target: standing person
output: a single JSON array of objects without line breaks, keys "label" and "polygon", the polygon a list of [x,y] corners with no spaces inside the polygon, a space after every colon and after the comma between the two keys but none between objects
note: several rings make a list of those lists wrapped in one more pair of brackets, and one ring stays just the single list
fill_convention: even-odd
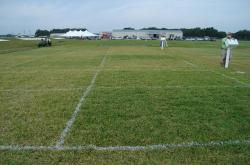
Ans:
[{"label": "standing person", "polygon": [[[222,39],[221,52],[221,63],[220,61],[221,65],[221,66],[225,66],[226,57],[227,53],[227,47],[226,42],[228,39],[232,39],[232,33],[228,33],[226,37]],[[230,58],[231,60],[232,53],[230,54]]]},{"label": "standing person", "polygon": [[165,48],[167,45],[166,37],[162,36],[161,38],[160,36],[160,43],[161,49]]}]

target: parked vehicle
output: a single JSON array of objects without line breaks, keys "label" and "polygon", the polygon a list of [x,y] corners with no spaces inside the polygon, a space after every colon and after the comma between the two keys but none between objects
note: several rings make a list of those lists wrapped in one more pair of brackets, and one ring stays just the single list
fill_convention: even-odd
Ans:
[{"label": "parked vehicle", "polygon": [[51,47],[52,45],[51,39],[47,37],[44,38],[43,37],[39,43],[38,42],[38,47]]}]

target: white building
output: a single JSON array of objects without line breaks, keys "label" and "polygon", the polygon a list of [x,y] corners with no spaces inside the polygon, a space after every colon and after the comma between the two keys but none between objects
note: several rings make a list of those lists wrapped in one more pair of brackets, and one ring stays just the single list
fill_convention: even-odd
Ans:
[{"label": "white building", "polygon": [[62,37],[65,33],[51,33],[50,36],[52,38],[58,38]]},{"label": "white building", "polygon": [[113,30],[112,34],[113,38],[120,39],[126,39],[124,38],[133,39],[158,39],[162,36],[166,37],[168,39],[181,39],[183,38],[183,34],[182,30],[174,29],[169,29],[167,30]]}]

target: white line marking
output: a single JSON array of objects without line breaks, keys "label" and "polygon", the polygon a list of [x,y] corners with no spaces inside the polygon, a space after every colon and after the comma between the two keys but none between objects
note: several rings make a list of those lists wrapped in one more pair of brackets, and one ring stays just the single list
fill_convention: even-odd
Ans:
[{"label": "white line marking", "polygon": [[95,84],[96,79],[99,73],[101,72],[102,68],[103,67],[106,60],[107,55],[108,51],[107,51],[102,60],[98,70],[97,70],[92,79],[90,84],[87,88],[85,92],[84,92],[77,105],[74,112],[73,113],[70,119],[67,123],[66,126],[62,132],[58,141],[57,142],[56,146],[57,148],[61,148],[64,144],[64,141],[66,136],[70,131],[72,126],[76,119],[77,114],[78,114],[81,109],[80,109],[86,98],[92,89]]},{"label": "white line marking", "polygon": [[80,88],[47,88],[41,89],[43,88],[39,89],[0,89],[0,92],[16,92],[20,91],[25,92],[45,92],[49,91],[47,92],[52,91],[69,91],[78,90],[82,90],[86,88],[87,87],[82,87]]},{"label": "white line marking", "polygon": [[245,72],[239,71],[234,72],[237,74],[245,74]]},{"label": "white line marking", "polygon": [[188,61],[184,60],[185,63],[192,66],[193,67],[197,68],[198,66]]},{"label": "white line marking", "polygon": [[[129,89],[138,88],[155,89],[161,89],[178,88],[205,88],[203,89],[210,88],[250,88],[250,86],[242,85],[243,86],[237,85],[227,85],[229,86],[223,85],[210,85],[192,86],[187,86],[183,85],[177,86],[171,85],[167,85],[165,86],[95,86],[96,89]],[[87,86],[83,86],[85,87],[77,88],[60,88],[36,89],[0,89],[0,92],[19,92],[17,91],[26,92],[42,92],[59,91],[67,91],[82,90],[87,88]]]},{"label": "white line marking", "polygon": [[171,89],[178,88],[182,89],[189,88],[206,89],[213,88],[250,88],[250,86],[231,86],[215,85],[208,85],[206,86],[97,86],[94,88],[99,89],[132,89],[137,88],[144,89],[142,88],[149,89]]},{"label": "white line marking", "polygon": [[[148,70],[153,71],[160,71],[177,72],[210,72],[210,70],[180,70],[184,68],[176,69],[163,68],[145,67],[139,67],[139,68],[132,69],[134,68],[129,69],[125,68],[107,68],[102,70],[107,71],[144,71],[148,69]],[[0,74],[37,74],[35,73],[39,74],[39,73],[43,74],[55,72],[55,73],[62,72],[69,72],[80,71],[76,69],[74,70],[70,70],[56,69],[58,70],[41,71],[12,71],[0,72]],[[87,72],[96,71],[96,69],[81,69],[81,71],[85,71]]]},{"label": "white line marking", "polygon": [[142,150],[140,151],[151,150],[163,150],[181,148],[203,147],[219,146],[234,145],[250,145],[250,140],[231,140],[227,141],[211,141],[206,143],[196,142],[195,141],[187,143],[171,144],[158,144],[154,145],[136,146],[113,146],[99,147],[94,145],[78,146],[59,146],[61,147],[55,146],[36,146],[26,145],[28,146],[22,145],[0,145],[0,151],[23,151],[27,150],[42,151],[86,151],[90,150],[101,151],[137,151]]},{"label": "white line marking", "polygon": [[209,70],[192,70],[194,69],[185,70],[182,68],[177,68],[173,69],[169,68],[162,68],[158,67],[160,68],[150,67],[140,67],[132,68],[134,67],[126,68],[120,67],[122,68],[107,68],[103,70],[108,71],[146,71],[144,70],[149,71],[147,70],[154,71],[159,71],[174,72],[209,72]]},{"label": "white line marking", "polygon": [[[237,79],[232,77],[219,72],[214,71],[210,71],[217,74],[219,74],[224,77],[228,79],[234,80],[236,82],[242,85],[246,86],[250,86],[250,84],[243,82]],[[185,60],[184,62],[197,68],[197,67],[201,68],[199,66],[190,62]]]},{"label": "white line marking", "polygon": [[210,71],[216,74],[219,74],[225,78],[232,80],[233,80],[238,83],[245,86],[250,86],[250,84],[243,82],[235,78],[224,74],[219,72],[214,71]]}]

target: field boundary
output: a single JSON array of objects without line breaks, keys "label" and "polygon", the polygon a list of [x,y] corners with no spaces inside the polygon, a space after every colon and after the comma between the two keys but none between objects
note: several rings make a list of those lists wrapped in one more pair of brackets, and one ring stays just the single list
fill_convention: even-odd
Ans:
[{"label": "field boundary", "polygon": [[[107,71],[146,71],[144,70],[149,71],[147,70],[154,71],[158,71],[175,72],[211,72],[211,70],[192,70],[194,69],[186,70],[179,70],[183,68],[176,69],[162,68],[154,68],[146,67],[142,67],[139,69],[127,69],[107,68],[102,70]],[[60,72],[72,72],[71,70],[57,69],[58,70],[54,69],[55,70],[47,71],[26,71],[28,72],[20,71],[9,71],[11,72],[5,71],[0,72],[0,74],[32,74],[43,73]],[[79,70],[83,71],[90,72],[96,71],[96,69],[76,69],[74,70]]]},{"label": "field boundary", "polygon": [[242,145],[246,146],[250,145],[250,139],[248,140],[238,140],[218,141],[212,141],[204,143],[193,141],[192,142],[175,144],[176,143],[170,144],[158,144],[152,145],[138,146],[110,146],[102,147],[93,145],[79,146],[60,146],[62,147],[54,146],[42,146],[22,145],[0,145],[0,151],[30,151],[28,150],[37,151],[92,151],[90,150],[99,151],[136,151],[157,150],[165,150],[181,148],[210,147],[228,146],[231,145]]},{"label": "field boundary", "polygon": [[77,88],[48,88],[32,89],[0,89],[0,92],[19,92],[17,91],[24,92],[45,92],[49,91],[47,92],[52,91],[68,91],[81,90],[86,89],[87,86],[82,86],[84,87],[79,88],[81,87]]},{"label": "field boundary", "polygon": [[81,110],[81,106],[83,105],[85,101],[87,96],[88,96],[95,84],[97,76],[98,76],[102,69],[106,60],[106,59],[108,52],[109,49],[108,49],[103,57],[98,69],[94,75],[89,85],[86,90],[85,90],[76,107],[71,117],[68,121],[65,128],[64,129],[61,133],[61,134],[56,144],[56,147],[59,148],[63,147],[65,139],[65,138],[70,131],[72,126],[74,123],[76,119],[77,115],[80,111]]},{"label": "field boundary", "polygon": [[96,89],[136,89],[134,88],[143,89],[179,89],[177,88],[182,89],[189,89],[189,88],[193,89],[197,88],[195,89],[203,89],[220,88],[250,88],[250,84],[249,86],[243,85],[230,85],[232,86],[228,85],[229,86],[223,85],[212,85],[196,86],[187,86],[183,85],[182,87],[182,85],[178,86],[170,86],[172,85],[168,86],[169,85],[165,86],[109,86],[111,87],[107,86],[97,86]]},{"label": "field boundary", "polygon": [[[182,89],[189,88],[206,89],[213,88],[250,88],[250,85],[199,85],[201,86],[195,85],[165,85],[161,86],[97,86],[94,88],[99,89],[132,89],[136,88],[143,89],[143,88],[148,89],[173,89],[178,88]],[[89,86],[82,86],[84,87],[74,88],[52,88],[28,89],[0,89],[0,92],[57,92],[72,91],[84,90]]]}]

